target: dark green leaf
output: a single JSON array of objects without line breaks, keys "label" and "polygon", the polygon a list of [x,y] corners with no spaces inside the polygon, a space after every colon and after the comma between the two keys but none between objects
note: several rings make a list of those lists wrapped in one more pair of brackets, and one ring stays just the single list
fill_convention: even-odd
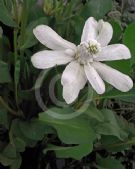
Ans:
[{"label": "dark green leaf", "polygon": [[95,17],[97,19],[102,19],[105,15],[105,14],[111,10],[112,9],[113,1],[111,0],[91,0],[87,2],[84,7],[82,11],[82,17],[83,15],[85,19],[91,16]]},{"label": "dark green leaf", "polygon": [[17,154],[16,153],[16,148],[14,144],[10,143],[6,146],[6,147],[3,152],[3,155],[9,158],[16,158]]},{"label": "dark green leaf", "polygon": [[95,126],[96,132],[104,135],[110,135],[115,136],[121,140],[123,140],[127,138],[128,136],[128,135],[121,127],[120,125],[119,127],[119,124],[115,116],[115,112],[112,111],[107,109],[103,109],[105,110],[102,110],[102,113],[104,116],[105,121],[102,123],[100,123]]},{"label": "dark green leaf", "polygon": [[14,141],[13,139],[16,149],[17,152],[23,152],[25,149],[26,144],[25,143],[23,140],[18,137],[16,137],[15,139],[14,137]]},{"label": "dark green leaf", "polygon": [[0,3],[0,21],[4,23],[4,24],[12,27],[16,26],[16,24],[13,19],[11,14],[6,7],[3,0],[1,0]]},{"label": "dark green leaf", "polygon": [[85,115],[86,114],[90,117],[95,119],[101,122],[105,121],[104,120],[104,115],[103,117],[102,112],[95,107],[93,106],[89,106],[87,110],[85,111]]},{"label": "dark green leaf", "polygon": [[4,63],[6,62],[0,61],[0,83],[7,83],[11,82],[11,79],[9,71],[8,64]]},{"label": "dark green leaf", "polygon": [[[34,37],[33,30],[37,25],[43,24],[47,24],[47,18],[45,17],[41,17],[43,18],[39,18],[39,19],[34,21],[30,23],[26,29],[24,40],[25,40],[23,44],[22,44],[20,48],[23,49],[23,50],[33,46],[38,42],[36,38]],[[43,36],[45,36],[44,34]]]},{"label": "dark green leaf", "polygon": [[0,109],[0,124],[4,125],[8,130],[9,125],[7,112],[3,109]]},{"label": "dark green leaf", "polygon": [[131,61],[133,65],[135,62],[135,45],[134,47],[135,41],[135,35],[134,37],[135,29],[135,23],[130,24],[127,28],[126,28],[123,39],[124,44],[130,49],[132,56]]},{"label": "dark green leaf", "polygon": [[111,98],[109,99],[114,98],[119,99],[127,102],[131,102],[134,103],[135,101],[135,87],[134,87],[128,92],[122,92],[115,89],[112,90],[108,92],[103,95],[102,94],[99,98],[98,96],[98,99],[103,99],[104,98],[108,99]]},{"label": "dark green leaf", "polygon": [[15,159],[11,159],[5,156],[1,153],[0,154],[0,161],[2,165],[7,166],[12,164],[14,160]]},{"label": "dark green leaf", "polygon": [[35,140],[40,140],[45,136],[43,135],[48,134],[48,132],[53,132],[49,130],[51,129],[49,127],[42,122],[37,120],[31,120],[30,122],[22,121],[19,122],[19,125],[20,129],[24,136],[25,136],[30,139]]},{"label": "dark green leaf", "polygon": [[22,159],[20,155],[17,156],[19,157],[15,159],[10,168],[11,169],[20,169],[21,163],[22,163]]},{"label": "dark green leaf", "polygon": [[[88,120],[83,118],[82,115],[80,118],[80,116],[76,118],[62,120],[63,119],[58,119],[55,117],[51,116],[52,112],[58,112],[58,111],[63,113],[64,115],[64,111],[67,111],[67,109],[62,109],[54,108],[56,109],[52,109],[40,114],[40,120],[44,121],[45,123],[49,124],[55,128],[57,132],[59,137],[64,143],[71,144],[79,144],[93,142],[94,138],[95,140],[95,135],[93,130],[90,125]],[[49,115],[50,113],[50,117]]]},{"label": "dark green leaf", "polygon": [[115,21],[112,21],[110,22],[113,28],[113,36],[111,42],[112,43],[118,43],[121,37],[122,33],[122,29],[120,25]]},{"label": "dark green leaf", "polygon": [[106,158],[99,158],[97,159],[98,165],[98,169],[124,169],[124,168],[120,161],[119,161],[115,159],[109,158],[110,157]]},{"label": "dark green leaf", "polygon": [[90,144],[83,144],[75,146],[69,147],[63,147],[52,145],[48,145],[48,146],[44,151],[45,154],[47,151],[51,151],[51,150],[55,151],[57,157],[60,158],[73,158],[79,160],[83,157],[90,153],[91,152],[93,148],[93,144],[89,143]]}]

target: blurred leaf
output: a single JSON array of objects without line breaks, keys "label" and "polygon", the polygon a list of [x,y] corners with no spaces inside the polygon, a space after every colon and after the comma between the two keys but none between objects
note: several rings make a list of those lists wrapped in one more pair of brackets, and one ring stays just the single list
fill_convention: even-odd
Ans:
[{"label": "blurred leaf", "polygon": [[49,132],[50,132],[50,128],[47,127],[49,126],[46,126],[43,122],[36,120],[32,120],[28,122],[24,121],[20,121],[19,124],[20,129],[24,136],[33,140],[41,140],[44,136],[46,134]]},{"label": "blurred leaf", "polygon": [[87,2],[84,7],[82,11],[81,10],[81,15],[86,19],[91,16],[95,17],[97,19],[102,19],[105,15],[105,14],[111,10],[113,5],[113,1],[111,0],[91,0]]},{"label": "blurred leaf", "polygon": [[12,0],[4,0],[5,5],[10,12],[12,9]]},{"label": "blurred leaf", "polygon": [[107,109],[105,109],[101,111],[103,112],[102,113],[104,116],[105,121],[102,123],[97,124],[95,127],[97,133],[105,135],[110,135],[115,136],[121,140],[123,140],[127,138],[128,136],[128,135],[121,127],[120,125],[119,127],[119,124],[115,116],[115,112],[112,111]]},{"label": "blurred leaf", "polygon": [[[43,24],[47,24],[48,22],[47,23],[47,18],[45,17],[43,17],[36,20],[31,22],[26,29],[25,34],[24,40],[25,38],[24,44],[22,44],[20,48],[23,50],[29,48],[33,46],[37,43],[38,43],[37,39],[34,37],[33,30],[37,25]],[[45,36],[44,34],[43,36]]]},{"label": "blurred leaf", "polygon": [[20,155],[17,156],[19,157],[15,159],[10,168],[11,169],[20,169],[21,163],[22,163],[22,159]]},{"label": "blurred leaf", "polygon": [[131,75],[131,67],[130,60],[119,60],[115,61],[108,61],[105,63],[109,66],[110,66],[115,69],[120,71],[121,72],[126,74]]},{"label": "blurred leaf", "polygon": [[11,159],[5,156],[1,153],[0,154],[0,163],[1,161],[2,165],[7,166],[12,164],[14,159]]},{"label": "blurred leaf", "polygon": [[103,135],[101,138],[101,142],[104,148],[108,150],[109,151],[114,152],[118,152],[123,151],[130,148],[130,145],[126,144],[126,142],[124,142],[120,141],[117,137],[113,136],[108,136],[110,135],[106,136],[108,135]]},{"label": "blurred leaf", "polygon": [[8,130],[9,124],[8,119],[8,115],[6,111],[4,109],[0,109],[0,124],[4,125]]},{"label": "blurred leaf", "polygon": [[25,149],[26,144],[25,143],[23,140],[18,137],[14,138],[13,140],[16,147],[16,151],[19,152],[23,152]]},{"label": "blurred leaf", "polygon": [[17,154],[16,153],[16,149],[15,145],[14,145],[10,143],[6,146],[6,147],[3,152],[3,155],[9,158],[16,158]]},{"label": "blurred leaf", "polygon": [[21,130],[19,124],[20,124],[20,120],[17,119],[13,121],[11,126],[11,130],[13,137],[12,135],[13,139],[15,137],[19,138],[25,142],[27,146],[33,147],[33,145],[34,147],[37,141],[31,139],[24,135]]},{"label": "blurred leaf", "polygon": [[103,99],[104,98],[109,99],[114,98],[122,100],[127,102],[131,102],[134,103],[135,101],[135,87],[133,87],[130,91],[126,92],[122,92],[115,89],[112,89],[112,90],[108,92],[103,95],[100,96],[96,99]]},{"label": "blurred leaf", "polygon": [[[68,110],[66,109],[62,109],[56,108],[46,111],[45,113],[41,113],[39,117],[41,121],[43,121],[48,124],[49,124],[55,128],[57,132],[59,137],[64,143],[71,144],[79,144],[93,142],[93,141],[95,138],[95,134],[93,130],[89,124],[88,120],[81,117],[80,116],[76,118],[74,117],[71,119],[67,119],[63,120],[61,119],[55,118],[52,116],[48,114],[51,114],[53,112],[58,112],[58,111],[63,113],[63,114]],[[72,109],[71,110],[72,112]]]},{"label": "blurred leaf", "polygon": [[57,157],[60,158],[73,158],[77,160],[79,160],[91,152],[93,148],[93,144],[89,143],[90,144],[83,144],[75,146],[69,147],[63,147],[52,145],[48,145],[46,149],[44,149],[44,153],[46,153],[48,151],[53,151],[51,150],[55,151]]},{"label": "blurred leaf", "polygon": [[83,29],[83,28],[85,21],[83,17],[79,15],[75,15],[73,19],[72,21],[71,19],[71,23],[74,30],[75,28],[75,33],[74,40],[75,44],[79,44],[80,42]]},{"label": "blurred leaf", "polygon": [[9,71],[8,64],[2,61],[0,61],[0,83],[7,83],[11,82],[11,77]]},{"label": "blurred leaf", "polygon": [[3,0],[1,0],[0,3],[0,21],[6,25],[13,27],[17,25],[16,24],[13,19],[12,16],[6,7]]},{"label": "blurred leaf", "polygon": [[109,158],[110,157],[106,158],[98,158],[97,161],[98,165],[98,169],[124,169],[124,168],[120,161],[119,161],[115,159]]},{"label": "blurred leaf", "polygon": [[6,166],[10,166],[10,169],[20,169],[20,167],[22,160],[20,154],[19,155],[18,153],[16,158],[13,157],[9,158],[5,156],[1,153],[0,156],[0,161],[2,164],[2,165]]},{"label": "blurred leaf", "polygon": [[89,106],[87,110],[85,111],[85,115],[86,114],[90,117],[95,119],[101,122],[105,121],[104,120],[104,115],[103,117],[102,112],[95,107],[93,106]]},{"label": "blurred leaf", "polygon": [[115,21],[112,21],[110,22],[113,28],[113,36],[111,42],[112,43],[118,43],[121,37],[122,33],[122,29],[120,25],[118,25],[120,24]]},{"label": "blurred leaf", "polygon": [[134,47],[135,41],[135,35],[134,37],[135,29],[135,23],[130,24],[127,28],[126,28],[123,39],[124,44],[130,49],[132,56],[131,60],[131,64],[134,64],[135,62],[135,45]]}]

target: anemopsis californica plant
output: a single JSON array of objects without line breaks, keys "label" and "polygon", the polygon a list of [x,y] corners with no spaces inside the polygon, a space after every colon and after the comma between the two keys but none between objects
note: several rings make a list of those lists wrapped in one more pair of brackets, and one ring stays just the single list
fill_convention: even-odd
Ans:
[{"label": "anemopsis californica plant", "polygon": [[123,92],[127,92],[129,90],[133,87],[133,83],[130,77],[100,62],[104,61],[108,61],[126,59],[132,58],[129,49],[125,45],[121,44],[108,45],[113,35],[113,31],[112,27],[109,23],[102,20],[96,21],[93,17],[89,17],[85,23],[82,34],[81,38],[81,42],[78,46],[66,40],[61,37],[48,26],[46,25],[40,25],[36,27],[33,31],[35,36],[41,43],[47,47],[53,50],[44,50],[34,54],[31,59],[34,66],[39,69],[47,69],[59,65],[68,64],[65,69],[62,75],[61,79],[61,83],[63,86],[63,97],[68,104],[72,103],[78,96],[80,90],[85,86],[87,79],[95,91],[99,94],[103,94],[105,91],[105,85],[103,80],[107,82],[113,86],[117,89]]}]

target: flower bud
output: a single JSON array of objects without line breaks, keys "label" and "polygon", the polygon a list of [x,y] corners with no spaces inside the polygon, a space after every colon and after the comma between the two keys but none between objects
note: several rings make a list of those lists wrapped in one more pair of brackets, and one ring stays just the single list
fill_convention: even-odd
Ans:
[{"label": "flower bud", "polygon": [[43,9],[46,14],[48,15],[52,15],[53,14],[54,6],[54,0],[44,0],[44,5]]}]

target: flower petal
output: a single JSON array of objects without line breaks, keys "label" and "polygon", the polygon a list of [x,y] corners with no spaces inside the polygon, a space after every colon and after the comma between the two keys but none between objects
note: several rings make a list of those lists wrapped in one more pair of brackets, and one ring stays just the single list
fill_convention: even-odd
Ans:
[{"label": "flower petal", "polygon": [[124,45],[120,44],[116,44],[114,45],[110,45],[102,48],[102,51],[96,55],[96,58],[93,58],[97,61],[103,61],[116,60],[127,59],[131,58],[131,55],[129,49]]},{"label": "flower petal", "polygon": [[130,77],[110,67],[102,63],[98,62],[93,62],[92,66],[94,66],[94,67],[97,71],[103,80],[104,80],[113,86],[117,89],[123,92],[126,92],[130,90],[133,86],[133,82]]},{"label": "flower petal", "polygon": [[80,91],[85,85],[87,80],[82,66],[78,63],[75,61],[72,62],[67,66],[62,75],[61,82],[63,86],[63,97],[68,104],[72,103],[78,96],[78,95]]},{"label": "flower petal", "polygon": [[102,20],[101,19],[98,23],[98,28],[97,28],[99,33],[96,39],[101,45],[101,46],[105,46],[109,43],[112,38],[113,33],[113,29],[110,23],[106,22],[105,22]]},{"label": "flower petal", "polygon": [[41,51],[33,55],[31,59],[33,66],[40,69],[44,69],[52,67],[56,65],[59,65],[66,64],[74,59],[73,58],[73,57],[65,53],[65,51],[57,51],[43,50],[45,51]]},{"label": "flower petal", "polygon": [[81,42],[85,41],[89,41],[91,39],[95,39],[97,35],[97,26],[98,24],[96,20],[92,17],[91,17],[87,19],[84,26],[82,36],[81,38]]},{"label": "flower petal", "polygon": [[74,49],[76,48],[75,44],[72,43],[66,40],[65,40],[61,37],[52,29],[49,26],[45,25],[40,25],[36,27],[33,31],[33,32],[35,36],[42,44],[51,49],[56,50],[70,49]]},{"label": "flower petal", "polygon": [[98,94],[103,94],[105,91],[105,86],[103,81],[98,74],[94,68],[89,64],[84,66],[85,73],[91,85]]}]

